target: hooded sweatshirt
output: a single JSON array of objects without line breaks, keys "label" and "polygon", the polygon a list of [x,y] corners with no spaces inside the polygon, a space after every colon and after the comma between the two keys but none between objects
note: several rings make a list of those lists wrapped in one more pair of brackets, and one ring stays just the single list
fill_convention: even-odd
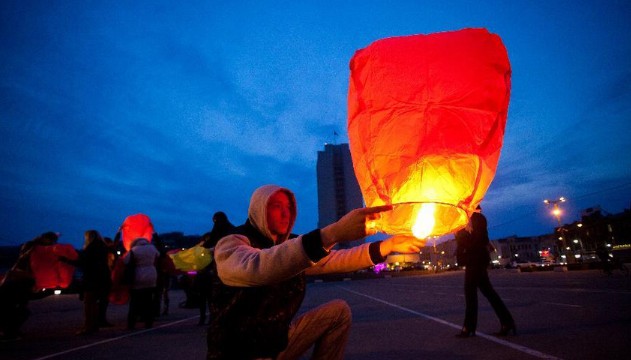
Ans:
[{"label": "hooded sweatshirt", "polygon": [[[208,334],[208,359],[274,357],[286,347],[289,325],[301,305],[305,292],[305,274],[312,274],[355,271],[386,260],[379,253],[379,243],[365,244],[349,249],[328,252],[323,249],[319,229],[298,237],[290,233],[297,215],[295,196],[290,190],[274,185],[267,185],[259,188],[252,194],[246,223],[236,229],[234,234],[222,238],[215,247],[215,263],[217,267],[218,285],[213,291],[213,300],[211,308],[211,324]],[[278,191],[283,191],[289,196],[291,212],[288,233],[280,235],[275,242],[267,224],[267,205],[270,197]]]},{"label": "hooded sweatshirt", "polygon": [[134,282],[131,286],[132,289],[143,289],[156,287],[157,279],[157,274],[156,265],[159,254],[158,250],[145,238],[137,238],[131,244],[131,249],[123,258],[125,265],[129,264],[132,259],[131,255],[133,252],[133,259],[135,266]]}]

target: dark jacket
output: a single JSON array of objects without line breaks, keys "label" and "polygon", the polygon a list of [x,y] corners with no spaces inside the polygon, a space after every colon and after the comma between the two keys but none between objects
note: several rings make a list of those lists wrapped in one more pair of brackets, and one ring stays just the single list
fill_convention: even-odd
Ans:
[{"label": "dark jacket", "polygon": [[79,256],[78,263],[83,272],[83,277],[82,286],[85,291],[102,291],[109,292],[111,285],[111,275],[108,262],[109,254],[109,250],[106,244],[102,241],[93,241],[87,247]]},{"label": "dark jacket", "polygon": [[486,218],[480,213],[476,212],[470,217],[472,231],[469,233],[465,228],[456,233],[457,253],[457,260],[459,265],[470,266],[486,266],[490,263],[489,246],[489,241]]},{"label": "dark jacket", "polygon": [[110,251],[107,245],[101,240],[94,240],[81,252],[76,260],[72,260],[64,257],[60,258],[60,260],[75,266],[82,270],[81,288],[83,291],[94,292],[101,292],[108,293],[112,285],[111,278],[111,273],[109,265],[109,257]]},{"label": "dark jacket", "polygon": [[[210,309],[210,326],[208,334],[208,359],[246,359],[264,357],[275,357],[287,346],[289,325],[297,312],[304,298],[306,282],[304,272],[277,284],[260,287],[236,287],[224,285],[219,279],[215,268],[213,272],[212,301]],[[250,240],[252,247],[260,249],[270,248],[275,244],[264,236],[249,222],[235,229],[234,233],[246,236]],[[214,262],[210,266],[217,266]]]}]

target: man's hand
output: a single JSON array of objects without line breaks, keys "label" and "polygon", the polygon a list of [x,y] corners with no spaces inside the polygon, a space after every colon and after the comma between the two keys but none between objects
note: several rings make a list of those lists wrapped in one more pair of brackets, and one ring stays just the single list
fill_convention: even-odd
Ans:
[{"label": "man's hand", "polygon": [[383,206],[355,209],[343,216],[340,220],[321,229],[321,237],[324,249],[330,250],[336,243],[355,240],[363,237],[367,235],[366,230],[366,222],[373,220],[378,219],[381,212],[392,210],[392,205],[383,205]]},{"label": "man's hand", "polygon": [[382,256],[385,257],[393,252],[404,253],[416,253],[420,252],[421,248],[425,246],[426,240],[417,238],[412,236],[400,235],[396,235],[383,241],[380,245],[380,251]]}]

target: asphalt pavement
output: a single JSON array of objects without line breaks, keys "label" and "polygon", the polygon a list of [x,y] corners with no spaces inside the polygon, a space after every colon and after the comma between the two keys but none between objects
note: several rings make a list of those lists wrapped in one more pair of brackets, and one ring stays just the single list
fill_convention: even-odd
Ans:
[{"label": "asphalt pavement", "polygon": [[[487,301],[481,295],[477,336],[465,339],[455,338],[464,318],[463,271],[453,271],[435,274],[388,277],[380,279],[317,282],[309,285],[302,311],[336,298],[346,299],[353,311],[353,324],[345,359],[360,360],[413,359],[631,359],[631,279],[617,273],[610,277],[597,270],[519,273],[513,270],[498,269],[490,271],[491,281],[513,314],[517,325],[517,336],[499,337],[491,335],[499,329],[499,323]],[[181,290],[171,292],[171,307],[169,315],[158,317],[153,329],[125,330],[126,305],[111,305],[108,314],[109,320],[116,326],[104,329],[93,335],[75,336],[82,323],[82,305],[76,294],[52,296],[30,303],[32,314],[23,328],[24,335],[22,340],[0,344],[0,360],[43,359],[204,359],[206,350],[205,341],[206,328],[198,325],[198,310],[178,307],[185,297]]]}]

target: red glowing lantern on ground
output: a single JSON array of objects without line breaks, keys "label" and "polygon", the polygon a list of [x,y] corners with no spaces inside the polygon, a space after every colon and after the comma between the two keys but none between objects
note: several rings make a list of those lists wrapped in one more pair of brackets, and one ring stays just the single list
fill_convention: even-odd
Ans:
[{"label": "red glowing lantern on ground", "polygon": [[120,228],[124,248],[129,251],[133,241],[139,238],[144,238],[151,242],[154,232],[154,228],[149,217],[144,214],[134,214],[136,215],[131,215],[126,218]]},{"label": "red glowing lantern on ground", "polygon": [[503,139],[509,101],[511,69],[507,53],[500,38],[484,29],[466,29],[458,31],[390,38],[379,40],[356,52],[352,59],[348,103],[348,133],[354,169],[367,206],[394,204],[393,210],[383,214],[380,220],[371,225],[377,230],[392,234],[412,234],[420,238],[453,232],[467,224],[469,217],[484,196],[495,174]]}]

